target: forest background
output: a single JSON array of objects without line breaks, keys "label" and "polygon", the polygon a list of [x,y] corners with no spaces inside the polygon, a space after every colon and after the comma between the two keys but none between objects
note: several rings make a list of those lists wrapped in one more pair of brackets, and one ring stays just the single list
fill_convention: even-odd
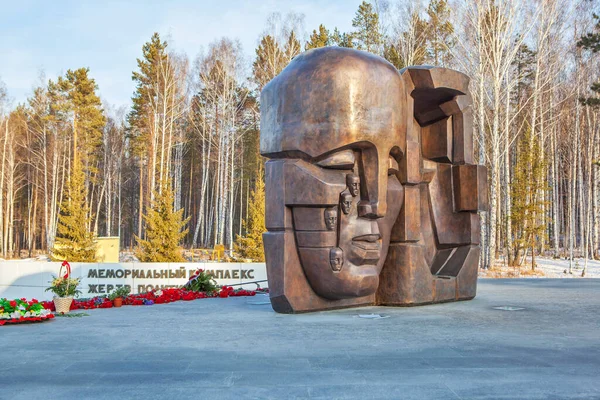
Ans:
[{"label": "forest background", "polygon": [[[471,76],[476,161],[489,167],[490,212],[482,213],[482,269],[499,261],[515,266],[537,256],[597,258],[600,243],[599,158],[600,147],[598,101],[599,56],[597,2],[589,0],[414,0],[374,0],[360,4],[346,32],[332,26],[305,26],[304,15],[272,13],[267,19],[252,59],[248,60],[238,39],[224,37],[216,40],[194,58],[173,49],[164,35],[155,32],[139,51],[132,77],[136,87],[129,106],[117,108],[101,101],[93,70],[77,65],[60,76],[41,79],[23,103],[15,104],[0,79],[0,255],[4,258],[20,258],[62,249],[60,243],[79,242],[78,257],[88,254],[95,236],[119,236],[123,248],[137,248],[142,257],[168,238],[172,246],[212,248],[219,243],[249,259],[262,260],[261,233],[264,229],[264,161],[258,151],[260,90],[300,52],[322,46],[352,47],[381,55],[397,67],[426,64],[454,68]],[[155,254],[147,260],[162,261]]]}]

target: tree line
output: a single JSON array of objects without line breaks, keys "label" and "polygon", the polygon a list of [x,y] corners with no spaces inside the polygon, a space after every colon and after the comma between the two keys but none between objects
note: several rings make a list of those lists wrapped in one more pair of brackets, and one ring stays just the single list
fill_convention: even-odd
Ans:
[{"label": "tree line", "polygon": [[156,32],[142,48],[132,78],[136,85],[129,107],[117,108],[101,103],[92,71],[86,68],[71,70],[56,79],[41,78],[25,103],[12,106],[4,87],[0,84],[0,248],[3,257],[20,257],[54,249],[56,241],[69,236],[78,224],[86,228],[74,235],[120,236],[122,247],[155,249],[164,235],[187,247],[213,247],[220,243],[256,260],[262,258],[260,233],[264,230],[264,161],[258,153],[260,90],[300,52],[323,46],[351,47],[381,55],[399,69],[412,65],[427,64],[453,68],[469,74],[474,105],[474,141],[477,161],[489,167],[490,212],[482,213],[482,268],[487,268],[499,262],[518,266],[539,254],[563,257],[597,258],[600,238],[598,100],[598,58],[600,26],[592,11],[598,7],[594,0],[466,0],[394,1],[374,0],[360,4],[347,32],[322,24],[306,33],[303,14],[270,14],[251,60],[247,61],[239,41],[229,38],[218,38],[193,60],[169,47],[169,43]]}]

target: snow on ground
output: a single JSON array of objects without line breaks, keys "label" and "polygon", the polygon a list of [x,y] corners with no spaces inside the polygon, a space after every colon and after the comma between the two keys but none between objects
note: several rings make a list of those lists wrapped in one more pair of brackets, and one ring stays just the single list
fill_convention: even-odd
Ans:
[{"label": "snow on ground", "polygon": [[[572,274],[568,274],[569,264],[569,259],[537,258],[536,259],[536,263],[543,271],[546,277],[551,278],[568,278],[581,277],[585,262],[584,258],[578,258],[573,260],[572,269]],[[600,261],[596,260],[588,260],[585,278],[600,278]],[[568,273],[564,273],[565,269]]]},{"label": "snow on ground", "polygon": [[[572,273],[568,273],[569,267],[569,260],[563,258],[557,259],[546,257],[536,257],[536,271],[531,271],[531,260],[529,257],[520,268],[516,267],[509,267],[505,265],[497,264],[492,270],[480,270],[479,276],[483,278],[581,278],[585,262],[584,258],[574,258],[572,266]],[[596,260],[587,260],[587,269],[585,273],[585,278],[600,278],[600,261]]]},{"label": "snow on ground", "polygon": [[39,256],[28,258],[10,259],[6,259],[0,258],[0,261],[5,262],[39,262],[50,261],[49,257],[46,255],[37,255]]}]

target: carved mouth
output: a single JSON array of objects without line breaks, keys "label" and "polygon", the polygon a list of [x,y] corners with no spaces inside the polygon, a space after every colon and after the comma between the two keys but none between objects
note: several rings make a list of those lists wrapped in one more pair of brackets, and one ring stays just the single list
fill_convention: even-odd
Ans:
[{"label": "carved mouth", "polygon": [[377,233],[378,234],[368,234],[357,236],[353,238],[353,242],[376,242],[381,239],[381,235]]},{"label": "carved mouth", "polygon": [[376,250],[374,251],[379,251],[381,247],[380,242],[381,241],[371,242],[353,241],[352,243],[353,247],[357,247],[363,250],[370,251]]},{"label": "carved mouth", "polygon": [[374,234],[370,235],[364,235],[360,237],[355,237],[352,243],[352,260],[355,265],[375,265],[378,263],[381,253],[381,240],[379,234]]}]

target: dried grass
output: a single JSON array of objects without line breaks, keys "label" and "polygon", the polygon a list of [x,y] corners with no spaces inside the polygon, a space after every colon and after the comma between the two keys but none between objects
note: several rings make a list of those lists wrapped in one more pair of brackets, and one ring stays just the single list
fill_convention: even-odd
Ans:
[{"label": "dried grass", "polygon": [[530,265],[516,266],[517,267],[502,265],[504,264],[496,264],[491,268],[487,270],[479,270],[479,278],[490,278],[494,279],[509,278],[539,277],[544,277],[545,275],[543,271],[539,268],[532,272]]}]

